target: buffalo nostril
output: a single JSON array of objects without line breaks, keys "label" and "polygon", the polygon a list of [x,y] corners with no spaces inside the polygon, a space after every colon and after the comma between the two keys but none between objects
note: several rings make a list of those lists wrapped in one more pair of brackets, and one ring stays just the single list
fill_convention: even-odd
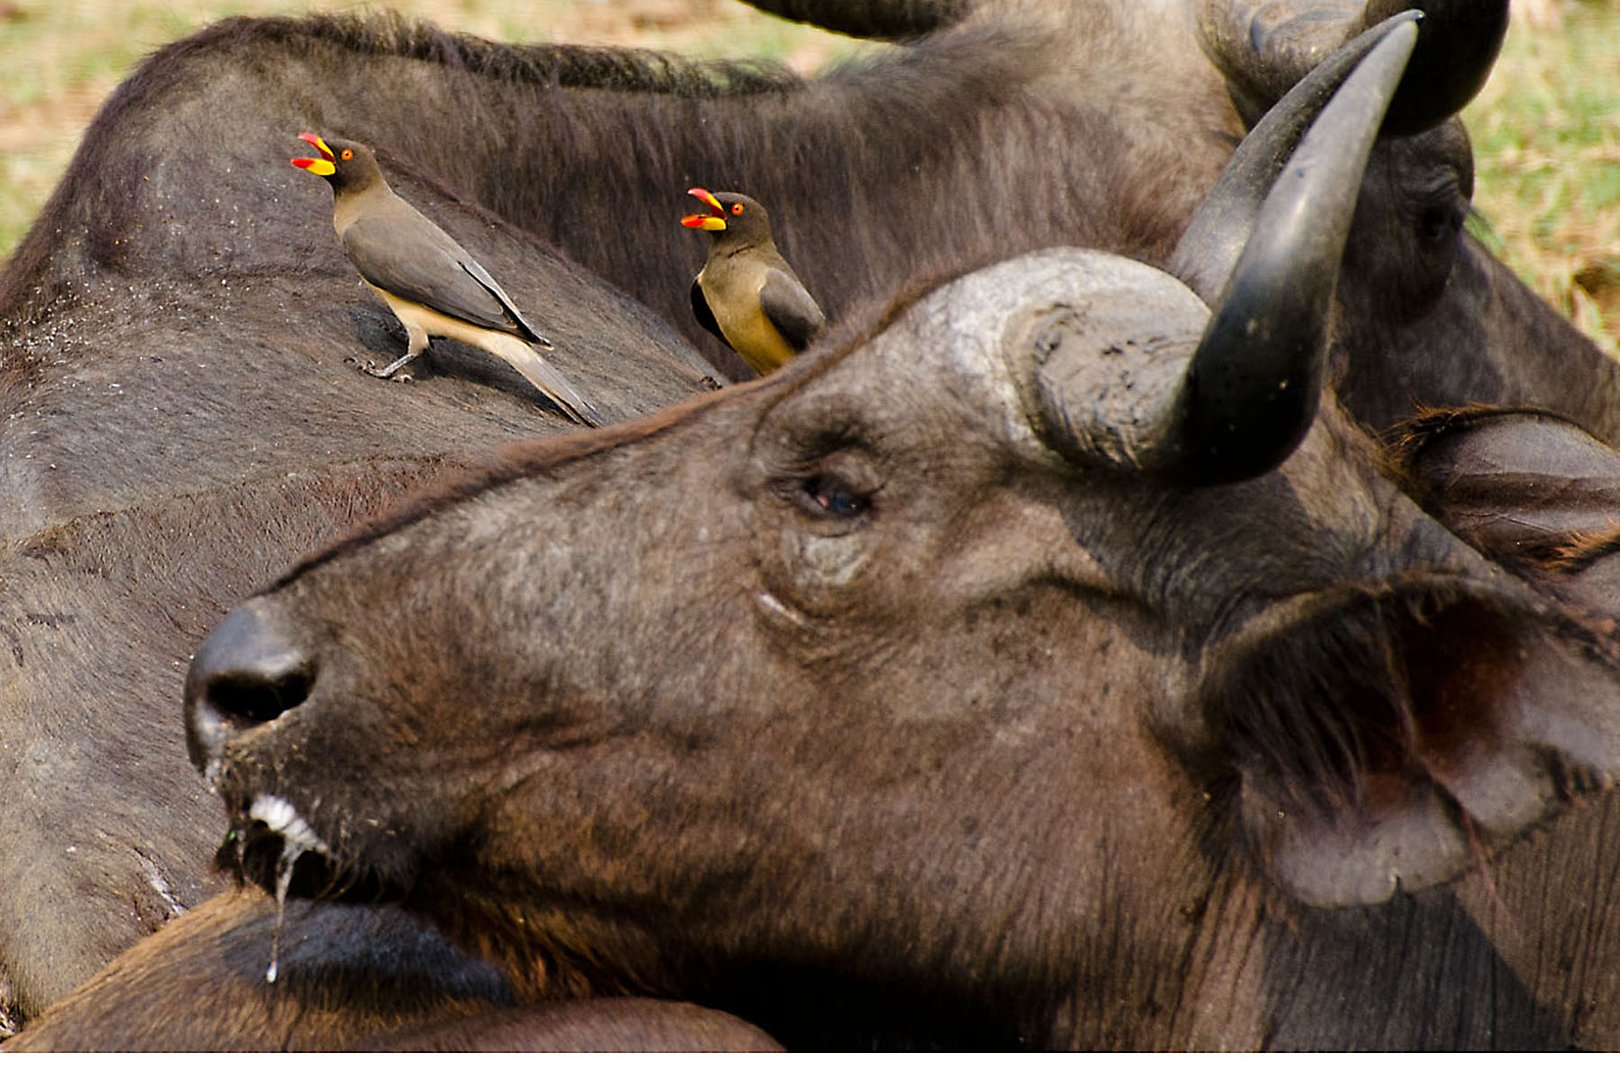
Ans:
[{"label": "buffalo nostril", "polygon": [[279,628],[272,609],[259,599],[233,611],[201,645],[194,657],[186,680],[185,703],[188,747],[194,764],[207,772],[215,765],[225,743],[236,734],[273,720],[305,701],[313,687],[317,671],[314,659]]},{"label": "buffalo nostril", "polygon": [[234,671],[219,673],[206,687],[206,704],[223,719],[237,727],[247,727],[264,723],[299,705],[306,699],[313,680],[313,673],[302,669],[278,673],[251,671]]}]

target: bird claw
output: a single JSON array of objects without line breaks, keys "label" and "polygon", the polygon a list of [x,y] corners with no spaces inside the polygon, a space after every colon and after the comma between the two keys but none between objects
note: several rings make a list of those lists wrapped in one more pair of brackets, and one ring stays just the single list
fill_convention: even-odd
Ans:
[{"label": "bird claw", "polygon": [[401,383],[410,383],[415,380],[409,371],[400,370],[402,365],[412,357],[406,357],[380,369],[370,358],[361,358],[347,357],[348,361],[355,364],[361,371],[371,376]]}]

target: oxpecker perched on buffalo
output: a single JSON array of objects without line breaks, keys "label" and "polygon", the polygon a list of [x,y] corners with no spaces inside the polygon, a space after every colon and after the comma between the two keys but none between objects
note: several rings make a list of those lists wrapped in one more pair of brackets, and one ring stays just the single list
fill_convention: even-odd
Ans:
[{"label": "oxpecker perched on buffalo", "polygon": [[710,233],[713,242],[706,262],[692,283],[690,294],[693,313],[702,326],[738,353],[758,375],[770,374],[802,351],[825,323],[824,313],[775,246],[766,209],[747,195],[731,192],[714,193],[696,186],[687,193],[703,201],[710,210],[682,217],[682,225]]},{"label": "oxpecker perched on buffalo", "polygon": [[334,224],[345,252],[371,290],[384,300],[408,332],[407,352],[382,370],[363,365],[363,370],[382,378],[392,377],[427,348],[430,335],[451,338],[501,357],[578,423],[601,427],[602,418],[557,369],[539,357],[531,346],[550,350],[553,344],[537,331],[493,278],[462,246],[388,187],[370,147],[341,139],[326,140],[307,132],[300,135],[320,156],[295,158],[291,164],[326,179],[334,192]]}]

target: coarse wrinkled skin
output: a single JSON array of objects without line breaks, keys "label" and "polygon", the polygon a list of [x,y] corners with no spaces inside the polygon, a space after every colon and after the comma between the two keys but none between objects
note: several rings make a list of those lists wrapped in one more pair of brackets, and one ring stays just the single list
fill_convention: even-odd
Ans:
[{"label": "coarse wrinkled skin", "polygon": [[[1550,998],[1503,963],[1446,880],[1488,863],[1503,887],[1517,836],[1620,768],[1620,669],[1605,629],[1514,580],[1426,515],[1384,476],[1376,447],[1329,399],[1308,438],[1278,471],[1244,484],[1200,489],[1067,465],[1041,445],[1010,383],[1030,319],[1096,273],[1095,257],[1057,251],[993,267],[931,294],[858,347],[613,432],[525,449],[488,476],[312,560],[232,615],[199,657],[189,690],[194,754],[242,818],[255,795],[285,798],[332,851],[303,865],[294,890],[318,889],[328,873],[383,891],[495,960],[526,998],[569,987],[675,995],[737,1013],[792,1047],[881,1045],[1190,1048],[1550,1047],[1613,1038],[1613,1026],[1588,1031],[1595,981]],[[273,868],[274,838],[258,836],[243,865],[257,881]],[[901,365],[910,373],[903,393],[880,393]],[[1616,1003],[1607,989],[1594,1011],[1612,1025]]]},{"label": "coarse wrinkled skin", "polygon": [[[1071,12],[1008,3],[903,51],[807,82],[752,64],[701,65],[610,50],[501,46],[383,24],[267,20],[228,23],[164,50],[107,103],[55,197],[0,278],[0,774],[0,1017],[26,1018],[154,928],[218,888],[206,861],[223,823],[216,803],[187,770],[171,733],[183,666],[208,629],[237,601],[396,496],[480,456],[491,442],[562,428],[523,384],[469,351],[446,347],[406,393],[384,393],[346,368],[346,358],[392,359],[400,343],[386,312],[368,300],[332,239],[324,195],[284,166],[299,130],[329,130],[377,144],[403,193],[477,250],[525,311],[559,334],[556,361],[616,421],[703,389],[704,364],[659,318],[563,258],[559,250],[622,286],[695,339],[684,297],[702,250],[676,224],[686,186],[719,178],[796,211],[781,226],[809,285],[835,318],[892,292],[923,263],[955,268],[1061,241],[1162,260],[1243,129],[1200,45],[1190,4],[1076,4]],[[1451,135],[1414,138],[1417,171],[1380,149],[1348,257],[1338,369],[1356,417],[1378,427],[1424,403],[1490,400],[1543,404],[1614,438],[1612,366],[1466,236],[1435,234],[1456,261],[1402,262],[1415,224],[1453,221],[1467,161]],[[1389,261],[1399,277],[1447,282],[1411,319],[1390,320]],[[1395,196],[1409,189],[1435,193],[1426,205]],[[1379,197],[1403,209],[1379,216]]]}]

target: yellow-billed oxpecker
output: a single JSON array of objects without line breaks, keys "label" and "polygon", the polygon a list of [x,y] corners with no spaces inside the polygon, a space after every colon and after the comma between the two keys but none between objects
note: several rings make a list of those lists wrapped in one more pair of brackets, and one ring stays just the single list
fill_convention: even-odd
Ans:
[{"label": "yellow-billed oxpecker", "polygon": [[709,231],[712,241],[707,261],[694,280],[689,296],[697,322],[732,348],[759,374],[769,374],[801,352],[825,323],[825,315],[775,246],[767,213],[759,203],[746,195],[729,192],[714,193],[696,186],[687,192],[707,204],[710,211],[682,217],[684,227]]},{"label": "yellow-billed oxpecker", "polygon": [[363,144],[337,139],[327,141],[307,131],[299,136],[321,155],[291,159],[293,165],[326,179],[334,192],[334,225],[345,252],[369,288],[385,301],[408,333],[407,353],[380,370],[367,362],[362,369],[381,378],[410,379],[395,373],[427,348],[430,336],[446,337],[492,353],[508,363],[577,422],[599,427],[604,420],[557,369],[536,354],[532,346],[550,349],[553,345],[533,327],[489,273],[456,241],[392,190],[382,175],[372,151]]}]

